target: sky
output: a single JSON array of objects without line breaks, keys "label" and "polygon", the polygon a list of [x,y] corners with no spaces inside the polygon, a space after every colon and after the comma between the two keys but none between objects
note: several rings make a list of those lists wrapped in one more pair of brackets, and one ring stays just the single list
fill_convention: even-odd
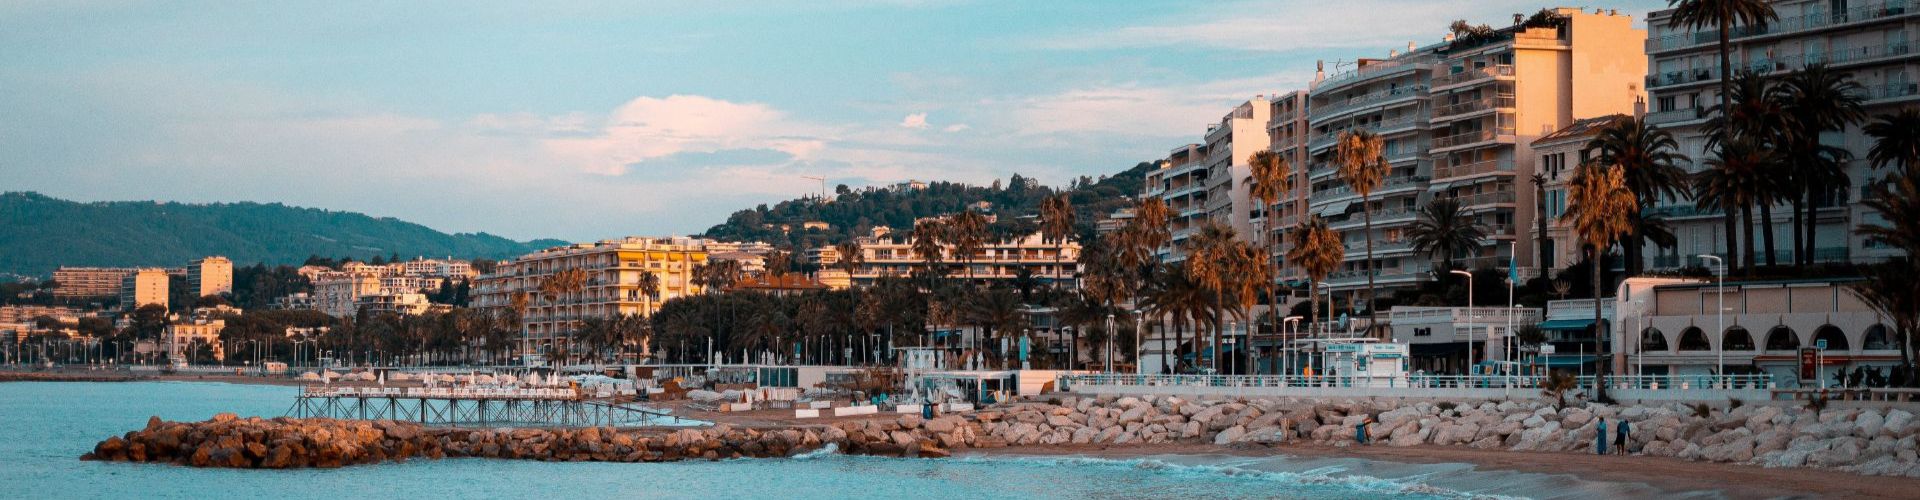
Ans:
[{"label": "sky", "polygon": [[[739,209],[819,192],[818,177],[857,188],[912,179],[988,183],[1017,173],[1059,186],[1078,176],[1111,174],[1193,141],[1233,105],[1255,96],[1307,87],[1317,60],[1346,61],[1439,41],[1452,18],[1497,25],[1552,4],[1506,0],[988,1],[942,0],[407,2],[0,0],[0,191],[28,190],[80,201],[274,202],[400,218],[445,231],[588,241],[630,235],[698,234]],[[1665,0],[1622,0],[1586,8],[1616,8],[1642,19]]]}]

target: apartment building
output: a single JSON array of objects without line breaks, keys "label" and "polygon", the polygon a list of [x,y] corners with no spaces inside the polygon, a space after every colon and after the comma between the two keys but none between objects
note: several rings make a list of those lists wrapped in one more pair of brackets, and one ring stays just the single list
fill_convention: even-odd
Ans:
[{"label": "apartment building", "polygon": [[[1532,141],[1566,127],[1581,118],[1633,112],[1641,97],[1643,30],[1634,28],[1631,16],[1566,8],[1554,10],[1559,18],[1530,23],[1516,17],[1514,25],[1482,35],[1467,33],[1424,48],[1409,44],[1405,53],[1394,52],[1384,59],[1361,59],[1353,70],[1316,78],[1308,93],[1307,212],[1325,218],[1347,244],[1346,262],[1326,281],[1335,292],[1365,289],[1369,274],[1365,213],[1372,213],[1373,282],[1389,290],[1433,279],[1432,257],[1416,253],[1406,231],[1426,203],[1439,198],[1455,199],[1488,232],[1480,247],[1456,256],[1455,263],[1473,267],[1506,267],[1514,254],[1527,255],[1533,246],[1515,229],[1532,221],[1533,189],[1523,189],[1535,168]],[[1390,174],[1365,203],[1339,176],[1334,147],[1341,133],[1363,129],[1382,136]]]},{"label": "apartment building", "polygon": [[1208,194],[1206,187],[1209,176],[1205,161],[1206,153],[1205,146],[1198,144],[1187,144],[1172,149],[1165,160],[1161,161],[1156,169],[1145,174],[1141,197],[1160,197],[1168,207],[1170,240],[1168,246],[1160,251],[1161,259],[1169,261],[1183,261],[1185,241],[1192,235],[1199,222],[1208,216],[1206,209]]},{"label": "apartment building", "polygon": [[227,258],[220,256],[209,256],[189,263],[186,268],[188,285],[189,289],[195,291],[196,297],[202,297],[210,295],[231,294],[233,290],[233,263]]},{"label": "apartment building", "polygon": [[[322,272],[313,281],[312,305],[314,309],[337,318],[354,318],[358,311],[358,304],[362,296],[380,294],[385,290],[382,285],[383,274],[363,270],[358,272]],[[384,269],[380,266],[372,266],[376,269]]]},{"label": "apartment building", "polygon": [[[1847,289],[1850,281],[1792,280],[1717,283],[1706,281],[1648,286],[1638,293],[1622,293],[1619,309],[1626,312],[1613,332],[1616,369],[1623,373],[1668,374],[1767,373],[1783,387],[1813,387],[1823,379],[1829,381],[1837,368],[1875,367],[1884,370],[1902,360],[1892,320],[1877,313]],[[1801,349],[1816,349],[1825,374],[1801,373]],[[1638,278],[1623,284],[1623,289],[1633,286]]]},{"label": "apartment building", "polygon": [[1247,188],[1247,179],[1251,174],[1249,159],[1256,152],[1266,150],[1272,145],[1267,130],[1270,108],[1265,96],[1257,96],[1253,99],[1237,105],[1216,124],[1210,125],[1205,136],[1205,168],[1209,171],[1204,188],[1207,192],[1204,208],[1209,218],[1219,224],[1232,228],[1236,234],[1251,241],[1257,241],[1256,230],[1252,223],[1258,204],[1252,201]]},{"label": "apartment building", "polygon": [[[1018,278],[1024,270],[1041,283],[1067,282],[1073,280],[1077,270],[1080,245],[1074,242],[1050,242],[1038,233],[1011,240],[988,242],[969,259],[962,259],[951,245],[943,245],[939,265],[944,276],[982,281],[1008,281]],[[923,267],[925,262],[913,251],[911,241],[904,240],[861,238],[860,242],[863,261],[851,275],[852,282],[868,286],[881,277],[904,277]]]},{"label": "apartment building", "polygon": [[1308,212],[1307,196],[1309,184],[1308,180],[1308,92],[1296,90],[1277,95],[1269,101],[1269,119],[1267,130],[1270,141],[1269,148],[1289,164],[1291,173],[1289,185],[1294,189],[1279,199],[1274,207],[1257,207],[1253,224],[1260,227],[1271,217],[1270,232],[1267,237],[1275,254],[1273,258],[1281,263],[1277,279],[1286,283],[1303,282],[1304,276],[1297,267],[1286,265],[1285,254],[1291,247],[1288,236]]},{"label": "apartment building", "polygon": [[161,268],[143,268],[124,275],[119,288],[120,304],[123,309],[131,311],[148,304],[156,304],[162,307],[169,307],[169,272]]},{"label": "apartment building", "polygon": [[72,267],[63,266],[52,272],[52,278],[56,284],[53,293],[55,297],[65,299],[112,297],[119,294],[122,282],[125,277],[138,271],[138,268]]},{"label": "apartment building", "polygon": [[[1920,0],[1786,0],[1770,2],[1779,18],[1765,27],[1737,26],[1731,33],[1729,53],[1734,71],[1751,71],[1770,76],[1783,76],[1810,64],[1823,63],[1863,86],[1864,108],[1870,117],[1920,105],[1920,57],[1913,49],[1912,39],[1920,29]],[[1693,159],[1684,167],[1692,173],[1703,169],[1709,154],[1704,126],[1718,100],[1720,75],[1717,30],[1695,31],[1685,27],[1668,27],[1673,10],[1662,10],[1649,14],[1650,37],[1644,44],[1650,70],[1645,79],[1651,106],[1647,121],[1674,134],[1682,153]],[[1812,257],[1817,262],[1873,262],[1895,254],[1895,250],[1870,243],[1850,229],[1862,224],[1877,221],[1877,217],[1859,203],[1866,189],[1888,173],[1874,170],[1864,158],[1873,141],[1856,126],[1821,137],[1824,143],[1849,150],[1853,159],[1846,164],[1847,186],[1815,196],[1816,240]],[[1679,240],[1676,249],[1645,248],[1649,269],[1672,268],[1699,264],[1686,256],[1727,253],[1725,231],[1719,211],[1698,211],[1690,200],[1660,200],[1648,212],[1666,218]],[[1775,227],[1754,229],[1774,232],[1778,262],[1792,262],[1792,223],[1783,206],[1775,209]]]},{"label": "apartment building", "polygon": [[[665,301],[681,296],[700,293],[702,288],[693,283],[693,269],[709,261],[708,241],[689,238],[628,238],[556,247],[525,255],[499,263],[493,272],[475,278],[472,307],[495,309],[512,307],[515,295],[525,294],[523,352],[531,353],[552,347],[553,340],[576,328],[582,319],[627,314],[651,315]],[[570,268],[587,273],[586,283],[579,290],[552,296],[541,294],[541,284],[550,276]],[[639,277],[647,272],[659,278],[659,296],[656,300],[641,294]]]},{"label": "apartment building", "polygon": [[1629,115],[1611,115],[1577,120],[1566,127],[1535,140],[1531,144],[1535,158],[1533,173],[1538,175],[1539,185],[1533,185],[1533,179],[1521,179],[1520,190],[1535,192],[1533,202],[1518,207],[1522,215],[1520,219],[1533,221],[1523,229],[1533,251],[1519,256],[1519,262],[1547,276],[1552,276],[1579,262],[1584,258],[1578,237],[1572,230],[1572,224],[1560,217],[1566,213],[1569,200],[1568,187],[1577,166],[1587,161],[1591,155],[1585,148],[1604,126]]}]

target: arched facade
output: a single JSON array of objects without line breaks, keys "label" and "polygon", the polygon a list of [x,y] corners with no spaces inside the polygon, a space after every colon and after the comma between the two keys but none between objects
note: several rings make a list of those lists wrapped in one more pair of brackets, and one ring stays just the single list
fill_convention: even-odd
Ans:
[{"label": "arched facade", "polygon": [[1826,340],[1826,349],[1830,351],[1846,351],[1850,350],[1850,344],[1846,336],[1839,328],[1832,325],[1824,325],[1815,330],[1814,339],[1814,345],[1818,345],[1820,341]]},{"label": "arched facade", "polygon": [[1729,327],[1723,334],[1721,345],[1723,349],[1733,351],[1750,351],[1755,350],[1755,346],[1752,336],[1745,328],[1738,326]]},{"label": "arched facade", "polygon": [[1801,344],[1800,340],[1796,332],[1791,328],[1785,325],[1779,325],[1770,330],[1767,337],[1765,346],[1767,350],[1774,351],[1788,351],[1800,349]]},{"label": "arched facade", "polygon": [[1890,330],[1883,324],[1876,324],[1868,328],[1863,336],[1862,347],[1866,350],[1888,350],[1895,349],[1896,345],[1892,341]]},{"label": "arched facade", "polygon": [[1707,351],[1712,350],[1712,347],[1703,331],[1697,327],[1689,327],[1681,333],[1678,345],[1678,351]]},{"label": "arched facade", "polygon": [[1668,351],[1671,349],[1663,332],[1655,328],[1648,328],[1643,331],[1642,345],[1641,352],[1656,351]]}]

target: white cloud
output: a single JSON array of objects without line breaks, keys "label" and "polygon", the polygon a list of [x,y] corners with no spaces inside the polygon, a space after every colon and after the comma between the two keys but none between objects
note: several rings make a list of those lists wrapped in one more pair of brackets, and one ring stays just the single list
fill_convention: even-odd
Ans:
[{"label": "white cloud", "polygon": [[1236,104],[1263,93],[1299,88],[1305,84],[1298,75],[1274,74],[1262,76],[1185,84],[1155,86],[1128,84],[1094,86],[1026,99],[1018,103],[1012,116],[1014,128],[1024,135],[1064,134],[1115,134],[1138,137],[1199,137],[1208,123],[1215,122]]},{"label": "white cloud", "polygon": [[900,127],[912,129],[924,129],[928,127],[927,117],[928,113],[922,112],[907,115],[900,124]]},{"label": "white cloud", "polygon": [[963,123],[958,123],[943,128],[943,131],[951,133],[954,132],[959,132],[967,130],[972,127],[968,125]]},{"label": "white cloud", "polygon": [[763,103],[738,103],[694,95],[673,95],[665,98],[642,97],[631,100],[612,112],[598,132],[586,137],[562,137],[545,140],[546,146],[563,160],[573,162],[589,172],[611,175],[625,174],[630,166],[650,160],[688,152],[711,152],[734,149],[772,149],[804,160],[824,148],[823,130],[818,127],[790,120],[781,112]]}]

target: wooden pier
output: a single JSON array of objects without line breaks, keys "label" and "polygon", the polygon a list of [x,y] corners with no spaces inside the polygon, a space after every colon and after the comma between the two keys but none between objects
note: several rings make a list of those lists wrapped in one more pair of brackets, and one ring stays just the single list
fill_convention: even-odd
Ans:
[{"label": "wooden pier", "polygon": [[590,398],[568,388],[462,388],[305,386],[287,415],[291,417],[366,420],[396,420],[416,422],[426,425],[466,426],[527,425],[550,427],[585,427],[592,426],[635,427],[665,425],[685,425],[691,422],[659,410],[637,406],[612,398]]}]

